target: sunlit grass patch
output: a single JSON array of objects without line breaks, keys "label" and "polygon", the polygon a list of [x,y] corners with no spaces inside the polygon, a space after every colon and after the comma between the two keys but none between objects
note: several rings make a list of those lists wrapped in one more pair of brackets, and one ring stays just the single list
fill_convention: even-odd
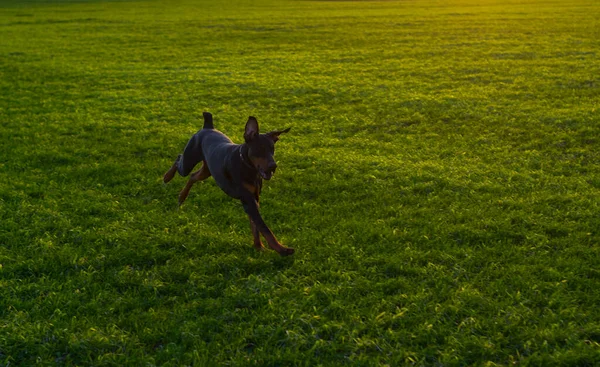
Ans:
[{"label": "sunlit grass patch", "polygon": [[[532,3],[511,2],[271,1],[225,3],[199,1],[5,2],[0,6],[0,332],[0,365],[203,365],[552,365],[591,366],[600,364],[598,238],[600,199],[598,88],[598,4],[585,0],[565,4],[540,0]],[[186,180],[178,177],[165,186],[160,179],[189,137],[201,127],[201,112],[213,112],[216,127],[241,144],[244,120],[254,114],[264,129],[293,128],[277,145],[278,175],[266,184],[261,199],[262,215],[282,242],[298,250],[292,258],[280,258],[273,252],[258,253],[252,248],[249,224],[240,204],[225,196],[210,179],[196,186],[184,206],[177,208],[177,195]]]}]

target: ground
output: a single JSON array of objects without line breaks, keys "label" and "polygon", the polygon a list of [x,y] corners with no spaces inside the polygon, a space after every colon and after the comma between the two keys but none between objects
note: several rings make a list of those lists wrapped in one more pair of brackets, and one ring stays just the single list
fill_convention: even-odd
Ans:
[{"label": "ground", "polygon": [[[600,3],[592,0],[558,1],[257,1],[6,1],[0,7],[0,365],[295,365],[592,366],[600,364],[600,234],[600,79]],[[202,127],[202,111],[213,112],[215,126],[240,144],[248,115],[257,116],[263,130],[292,128],[277,144],[278,173],[265,186],[261,200],[262,215],[280,240],[297,251],[290,259],[254,251],[249,225],[241,205],[223,194],[211,179],[195,186],[184,206],[177,208],[177,194],[186,182],[181,176],[164,186],[160,179],[192,134]]]}]

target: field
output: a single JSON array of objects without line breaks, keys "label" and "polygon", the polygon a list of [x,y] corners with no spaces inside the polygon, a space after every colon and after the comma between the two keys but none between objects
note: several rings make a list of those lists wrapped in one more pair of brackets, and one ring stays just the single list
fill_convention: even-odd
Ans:
[{"label": "field", "polygon": [[[413,1],[15,1],[3,0],[0,11],[0,366],[52,365],[177,366],[184,365],[351,366],[599,366],[600,361],[600,2],[592,0],[554,1],[433,0]],[[202,111],[213,112],[216,127],[240,144],[248,115],[256,115],[263,131],[292,127],[277,145],[278,172],[262,191],[261,210],[266,222],[284,244],[297,249],[289,258],[253,250],[249,223],[240,203],[224,195],[211,179],[195,186],[185,204],[178,209],[177,196],[187,179],[178,177],[165,186],[160,179],[192,134],[202,127]]]}]

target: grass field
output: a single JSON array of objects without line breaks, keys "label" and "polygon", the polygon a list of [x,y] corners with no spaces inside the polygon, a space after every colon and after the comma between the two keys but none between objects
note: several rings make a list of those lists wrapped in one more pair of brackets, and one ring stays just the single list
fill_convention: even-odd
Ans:
[{"label": "grass field", "polygon": [[[13,1],[3,0],[0,11],[0,366],[53,365],[245,365],[588,366],[600,366],[600,4],[594,0],[473,1],[245,1]],[[213,112],[216,127],[241,144],[246,117],[256,115],[264,130],[293,127],[277,144],[278,173],[265,187],[261,200],[262,216],[283,243],[298,250],[291,259],[254,251],[247,218],[240,204],[224,195],[211,179],[194,187],[185,205],[177,209],[177,194],[186,181],[179,176],[165,187],[160,179],[192,134],[201,127],[201,111]]]}]

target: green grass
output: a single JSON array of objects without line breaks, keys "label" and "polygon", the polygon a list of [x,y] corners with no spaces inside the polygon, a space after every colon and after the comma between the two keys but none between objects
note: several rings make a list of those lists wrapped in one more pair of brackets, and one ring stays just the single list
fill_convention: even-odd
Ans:
[{"label": "green grass", "polygon": [[[210,1],[3,1],[0,9],[0,365],[244,365],[591,366],[600,364],[600,37],[600,3],[593,0],[557,1],[292,1],[235,1],[219,3]],[[247,116],[256,115],[264,130],[293,127],[277,144],[278,173],[262,192],[262,215],[282,242],[298,250],[291,259],[254,251],[247,217],[239,204],[222,193],[211,179],[195,187],[183,208],[177,210],[177,195],[186,180],[179,177],[164,187],[160,179],[192,134],[201,127],[201,112],[212,111],[218,128],[240,143]]]}]

